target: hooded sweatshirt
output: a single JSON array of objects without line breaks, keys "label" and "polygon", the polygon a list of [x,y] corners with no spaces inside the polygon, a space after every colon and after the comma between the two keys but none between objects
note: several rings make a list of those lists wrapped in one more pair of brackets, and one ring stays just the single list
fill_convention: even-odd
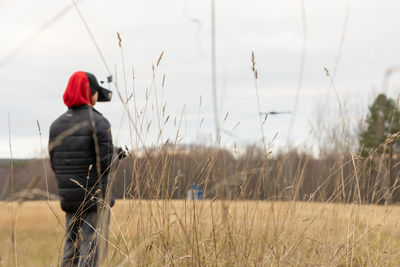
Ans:
[{"label": "hooded sweatshirt", "polygon": [[92,93],[90,87],[88,78],[85,72],[79,71],[73,74],[70,78],[66,89],[64,93],[63,98],[65,104],[68,108],[75,107],[83,105],[89,105],[87,104],[93,105],[92,97]]}]

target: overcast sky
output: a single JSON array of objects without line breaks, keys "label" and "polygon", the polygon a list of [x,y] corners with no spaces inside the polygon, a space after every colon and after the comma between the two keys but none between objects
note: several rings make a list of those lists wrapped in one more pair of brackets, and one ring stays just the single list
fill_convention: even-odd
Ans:
[{"label": "overcast sky", "polygon": [[[121,51],[118,45],[117,32],[121,33],[127,81],[128,96],[133,91],[132,66],[136,72],[134,85],[137,107],[141,111],[145,105],[146,89],[152,86],[152,66],[164,50],[164,55],[156,75],[157,101],[166,105],[164,118],[171,116],[164,129],[164,138],[175,138],[177,127],[173,119],[183,117],[179,135],[182,143],[200,142],[210,145],[214,132],[211,85],[210,18],[210,1],[190,0],[149,0],[143,1],[121,0],[83,0],[78,5],[112,73],[117,72],[119,89],[125,98]],[[0,157],[10,157],[8,115],[11,122],[11,142],[14,157],[31,157],[46,154],[49,124],[66,110],[62,97],[70,75],[77,70],[92,72],[100,80],[104,80],[108,73],[77,11],[73,6],[57,19],[52,19],[73,2],[66,0],[0,0],[0,91]],[[251,69],[251,52],[255,51],[261,111],[292,111],[296,94],[304,40],[301,1],[216,0],[217,81],[219,116],[222,128],[228,132],[222,134],[221,145],[232,148],[234,141],[239,146],[260,142],[261,138],[254,78]],[[388,67],[399,65],[400,48],[400,2],[393,0],[338,0],[334,1],[304,0],[306,29],[304,73],[291,141],[297,144],[313,143],[313,137],[309,134],[318,116],[333,122],[339,118],[338,104],[332,90],[328,102],[324,104],[329,86],[329,78],[325,76],[323,66],[333,72],[338,61],[335,83],[340,100],[346,103],[349,117],[359,118],[380,88],[384,72]],[[129,125],[119,98],[115,93],[111,103],[101,103],[95,106],[111,121],[115,144],[131,146]],[[291,115],[269,116],[264,125],[266,140],[270,141],[277,132],[276,148],[286,145]],[[147,145],[153,144],[159,131],[155,108],[155,92],[153,86],[144,120],[153,122],[148,133],[144,136]],[[400,75],[393,75],[388,91],[390,95],[397,96]],[[41,145],[36,122],[40,123],[42,131]],[[340,60],[337,61],[342,39],[343,44]],[[164,89],[161,85],[164,73],[166,78]],[[320,107],[326,108],[329,112],[321,112]],[[133,112],[133,101],[129,105]],[[13,54],[17,47],[22,48]],[[199,108],[200,97],[203,103]],[[228,112],[226,121],[222,122]]]}]

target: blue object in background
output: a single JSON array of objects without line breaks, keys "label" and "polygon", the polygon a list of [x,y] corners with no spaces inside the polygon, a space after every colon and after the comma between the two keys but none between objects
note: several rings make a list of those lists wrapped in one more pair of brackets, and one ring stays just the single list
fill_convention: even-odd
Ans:
[{"label": "blue object in background", "polygon": [[199,190],[201,189],[197,190],[197,200],[203,200],[203,190]]},{"label": "blue object in background", "polygon": [[204,196],[203,190],[197,188],[196,184],[193,184],[192,189],[187,191],[187,199],[190,200],[203,200]]}]

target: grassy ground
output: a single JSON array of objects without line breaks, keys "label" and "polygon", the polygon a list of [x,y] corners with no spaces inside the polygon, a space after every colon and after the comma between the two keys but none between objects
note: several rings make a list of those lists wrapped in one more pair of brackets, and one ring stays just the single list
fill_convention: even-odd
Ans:
[{"label": "grassy ground", "polygon": [[[113,210],[109,238],[109,249],[105,266],[248,266],[400,266],[400,233],[399,229],[400,215],[400,207],[291,202],[258,202],[244,201],[236,202],[208,201],[196,202],[174,201],[117,201]],[[16,246],[18,266],[57,266],[61,255],[64,235],[64,215],[57,202],[26,202],[21,205],[13,203],[15,222]],[[15,259],[12,240],[11,203],[1,202],[0,207],[0,253],[2,266],[13,266]]]}]

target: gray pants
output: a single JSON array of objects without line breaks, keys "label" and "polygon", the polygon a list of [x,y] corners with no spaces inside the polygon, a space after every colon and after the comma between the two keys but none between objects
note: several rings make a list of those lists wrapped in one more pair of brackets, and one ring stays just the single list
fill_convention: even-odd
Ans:
[{"label": "gray pants", "polygon": [[[99,213],[96,211],[90,211],[79,215],[72,213],[66,213],[66,238],[64,248],[64,254],[61,267],[73,267],[77,266],[82,267],[96,267],[99,262],[98,243],[102,241],[100,238],[107,239],[109,220],[109,216],[103,221],[106,231],[99,237],[96,233],[96,227],[98,226],[99,218]],[[102,256],[106,257],[106,248]]]}]

